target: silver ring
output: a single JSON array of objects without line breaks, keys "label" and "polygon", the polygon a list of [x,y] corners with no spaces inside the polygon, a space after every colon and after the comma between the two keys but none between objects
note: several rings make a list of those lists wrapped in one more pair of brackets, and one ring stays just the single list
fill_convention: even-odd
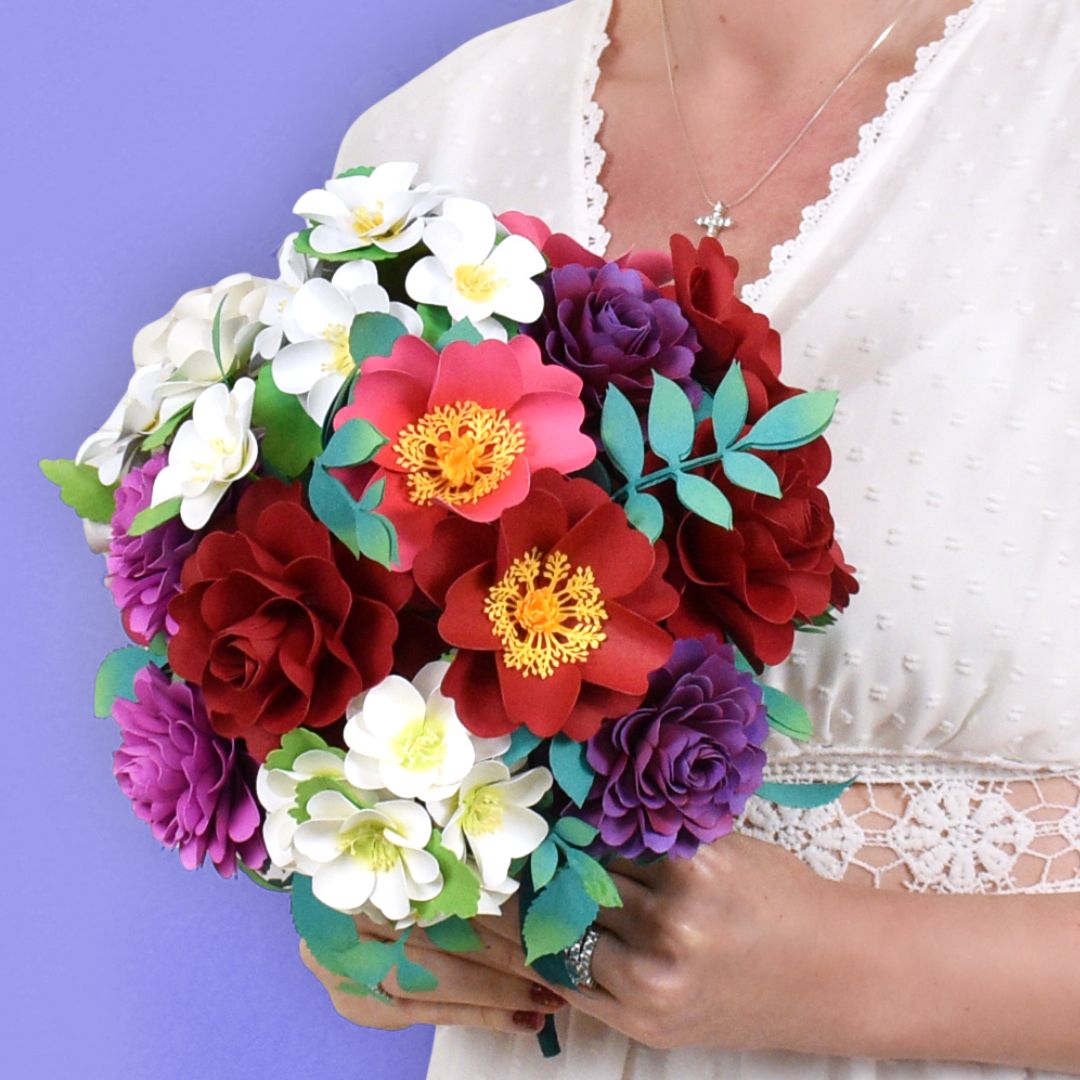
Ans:
[{"label": "silver ring", "polygon": [[596,985],[592,972],[592,959],[600,934],[594,923],[589,927],[578,941],[562,951],[567,971],[574,989],[594,989]]}]

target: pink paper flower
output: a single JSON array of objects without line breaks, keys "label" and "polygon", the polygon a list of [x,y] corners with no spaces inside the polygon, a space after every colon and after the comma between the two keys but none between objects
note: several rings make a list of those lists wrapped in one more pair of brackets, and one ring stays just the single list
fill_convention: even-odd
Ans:
[{"label": "pink paper flower", "polygon": [[593,442],[580,431],[584,416],[581,378],[562,367],[543,364],[537,343],[522,335],[506,343],[490,340],[477,344],[456,341],[439,354],[419,337],[399,337],[389,358],[372,357],[365,362],[353,404],[340,410],[334,424],[339,427],[356,417],[369,421],[390,440],[374,460],[378,467],[367,483],[387,482],[380,510],[398,530],[401,569],[409,570],[417,553],[430,543],[436,526],[451,512],[476,522],[494,522],[505,510],[522,502],[530,491],[532,474],[546,467],[567,475],[590,464],[596,454]]}]

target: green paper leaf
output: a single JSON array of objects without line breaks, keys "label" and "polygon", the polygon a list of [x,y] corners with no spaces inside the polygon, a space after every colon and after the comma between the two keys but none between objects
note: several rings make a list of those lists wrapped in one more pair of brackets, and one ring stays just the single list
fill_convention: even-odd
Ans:
[{"label": "green paper leaf", "polygon": [[266,365],[259,372],[253,404],[252,426],[265,429],[259,443],[261,460],[270,468],[287,479],[293,479],[301,475],[322,450],[321,429],[304,409],[297,397],[280,390],[272,377],[272,365]]},{"label": "green paper leaf", "polygon": [[695,427],[693,416],[693,406],[684,391],[673,381],[655,372],[648,413],[648,431],[649,443],[653,451],[671,465],[677,465],[688,454],[693,444]]},{"label": "green paper leaf", "polygon": [[94,695],[94,712],[98,718],[110,717],[117,697],[132,701],[137,700],[133,685],[136,674],[150,663],[163,661],[145,649],[137,646],[128,646],[110,652],[99,667],[95,680]]},{"label": "green paper leaf", "polygon": [[128,530],[128,536],[135,537],[143,535],[179,515],[181,509],[182,499],[178,496],[155,506],[148,507],[137,514]]},{"label": "green paper leaf", "polygon": [[141,443],[141,449],[145,451],[151,451],[163,445],[168,441],[183,422],[190,417],[194,407],[193,403],[185,406],[161,424],[143,439]]},{"label": "green paper leaf", "polygon": [[405,326],[395,316],[378,312],[367,312],[356,315],[351,326],[349,339],[350,355],[359,367],[371,356],[389,357],[396,341],[407,334]]},{"label": "green paper leaf", "polygon": [[770,466],[752,453],[735,451],[729,451],[722,457],[722,464],[726,477],[732,483],[747,490],[778,498],[782,495],[778,478]]},{"label": "green paper leaf", "polygon": [[623,903],[615,883],[606,869],[594,858],[576,848],[569,847],[564,849],[568,865],[579,877],[587,894],[600,906],[610,908],[621,908]]},{"label": "green paper leaf", "polygon": [[439,340],[450,328],[452,324],[451,316],[445,307],[420,303],[416,308],[423,325],[422,338],[434,347]]},{"label": "green paper leaf", "polygon": [[631,524],[641,532],[655,545],[663,530],[664,517],[661,505],[655,497],[647,493],[631,491],[624,506],[624,509]]},{"label": "green paper leaf", "polygon": [[471,344],[478,344],[484,340],[482,335],[470,319],[466,318],[452,324],[439,338],[436,343],[436,349],[441,351],[451,344],[458,341],[465,341]]},{"label": "green paper leaf", "polygon": [[213,353],[222,380],[226,379],[226,373],[221,356],[221,320],[223,308],[228,297],[223,296],[216,310],[211,329],[211,341]]},{"label": "green paper leaf", "polygon": [[557,868],[558,862],[558,849],[549,835],[532,853],[530,860],[530,872],[534,889],[542,889],[550,882]]},{"label": "green paper leaf", "polygon": [[595,774],[587,762],[585,744],[572,740],[564,734],[559,734],[549,744],[549,762],[556,782],[578,807],[582,806],[591,789]]},{"label": "green paper leaf", "polygon": [[337,174],[337,179],[346,178],[352,176],[370,176],[374,170],[374,166],[357,166],[345,170]]},{"label": "green paper leaf", "polygon": [[598,834],[598,830],[591,825],[575,817],[566,816],[559,819],[555,824],[555,832],[564,840],[578,847],[584,847],[592,843]]},{"label": "green paper leaf", "polygon": [[719,449],[727,449],[739,435],[746,422],[749,405],[748,393],[739,363],[735,361],[731,366],[716,391],[712,407],[712,416],[715,441]]},{"label": "green paper leaf", "polygon": [[732,508],[725,495],[711,482],[695,474],[678,473],[676,477],[676,489],[679,500],[685,508],[714,524],[727,529],[732,528]]},{"label": "green paper leaf", "polygon": [[842,783],[764,783],[753,793],[761,798],[786,807],[805,809],[821,806],[833,801],[841,796],[846,789],[856,782],[856,777]]},{"label": "green paper leaf", "polygon": [[291,875],[283,881],[272,880],[263,876],[259,871],[246,865],[242,860],[238,859],[237,866],[244,875],[256,885],[265,890],[276,893],[286,893],[291,892]]},{"label": "green paper leaf", "polygon": [[770,725],[774,729],[791,738],[802,741],[810,740],[813,734],[813,724],[804,706],[794,698],[773,687],[763,686],[763,698],[766,708]]},{"label": "green paper leaf", "polygon": [[605,449],[613,462],[626,478],[632,481],[640,478],[644,465],[644,440],[638,415],[629,401],[615,385],[609,385],[605,395],[601,417],[601,438]]},{"label": "green paper leaf", "polygon": [[523,937],[526,948],[526,963],[532,963],[540,957],[558,953],[578,940],[595,919],[599,910],[598,902],[588,894],[578,873],[567,866],[556,873],[549,884],[536,895],[528,909],[523,925]]},{"label": "green paper leaf", "polygon": [[543,741],[541,737],[530,731],[527,727],[521,726],[512,732],[510,746],[502,759],[507,766],[512,766],[523,760]]},{"label": "green paper leaf", "polygon": [[330,441],[318,459],[318,465],[322,468],[344,467],[364,463],[371,460],[389,440],[367,420],[360,418],[349,420],[335,431]]},{"label": "green paper leaf", "polygon": [[311,819],[307,809],[307,803],[316,794],[322,791],[330,790],[338,792],[359,809],[369,809],[373,804],[362,799],[357,789],[347,781],[334,776],[315,776],[300,782],[297,786],[295,798],[296,805],[289,810],[289,815],[300,824]]},{"label": "green paper leaf", "polygon": [[451,953],[466,953],[482,951],[485,947],[469,920],[456,917],[452,917],[424,928],[425,935],[438,947]]},{"label": "green paper leaf", "polygon": [[115,491],[119,484],[105,485],[100,482],[97,469],[89,465],[76,463],[69,459],[42,459],[39,463],[40,470],[48,480],[59,487],[61,500],[76,512],[79,517],[93,522],[109,524],[115,509]]},{"label": "green paper leaf", "polygon": [[324,750],[344,760],[346,755],[344,750],[331,746],[315,732],[302,727],[293,730],[282,736],[280,747],[269,754],[266,759],[265,764],[268,769],[277,769],[288,770],[292,769],[298,756],[310,750]]},{"label": "green paper leaf", "polygon": [[480,898],[480,882],[476,874],[452,852],[442,845],[442,835],[440,830],[434,829],[426,849],[437,859],[444,881],[443,890],[432,900],[414,902],[421,919],[425,921],[443,916],[454,916],[465,919],[471,918],[476,915]]},{"label": "green paper leaf", "polygon": [[748,433],[734,444],[735,449],[751,448],[781,450],[795,448],[813,440],[823,433],[833,418],[838,397],[835,391],[813,391],[799,394],[776,405],[757,421]]},{"label": "green paper leaf", "polygon": [[318,251],[311,246],[310,239],[313,228],[309,228],[300,232],[294,242],[294,248],[299,252],[313,257],[327,263],[339,263],[365,259],[371,261],[381,261],[396,258],[398,253],[386,251],[373,245],[366,247],[338,253],[327,253]]}]

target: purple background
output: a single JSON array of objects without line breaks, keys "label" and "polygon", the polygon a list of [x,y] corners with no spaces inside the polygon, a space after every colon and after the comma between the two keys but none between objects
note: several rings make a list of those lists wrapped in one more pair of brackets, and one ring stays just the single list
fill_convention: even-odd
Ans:
[{"label": "purple background", "polygon": [[296,0],[188,0],[171,6],[138,0],[6,5],[0,30],[4,205],[10,218],[4,247],[2,460],[15,470],[3,490],[5,598],[5,726],[9,734],[3,795],[5,1004],[4,1074],[12,1077],[157,1080],[283,1076],[410,1080],[424,1075],[431,1032],[372,1033],[338,1019],[321,988],[300,964],[285,901],[242,881],[222,882],[211,869],[189,875],[136,818],[110,776],[115,725],[92,715],[92,679],[104,652],[123,643],[118,617],[101,583],[102,563],[86,551],[78,521],[35,470],[38,457],[69,457],[121,394],[130,370],[130,341],[136,329],[166,311],[182,292],[241,269],[273,276],[275,246],[296,223],[289,211],[297,194],[324,181],[346,127],[363,109],[456,46],[489,27],[552,5],[542,0],[357,0],[302,4]]}]

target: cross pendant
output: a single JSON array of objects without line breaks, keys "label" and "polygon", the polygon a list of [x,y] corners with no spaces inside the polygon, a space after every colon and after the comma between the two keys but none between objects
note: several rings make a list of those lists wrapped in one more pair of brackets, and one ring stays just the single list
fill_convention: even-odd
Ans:
[{"label": "cross pendant", "polygon": [[718,233],[733,225],[733,221],[723,203],[719,201],[714,204],[710,213],[695,219],[695,223],[706,230],[707,237],[716,237]]}]

